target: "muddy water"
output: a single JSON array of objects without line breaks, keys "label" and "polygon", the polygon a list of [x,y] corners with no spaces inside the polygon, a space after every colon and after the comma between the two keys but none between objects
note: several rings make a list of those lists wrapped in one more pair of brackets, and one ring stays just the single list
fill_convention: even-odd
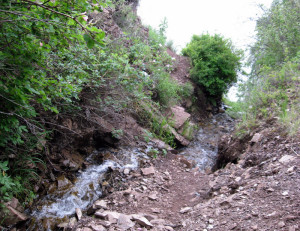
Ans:
[{"label": "muddy water", "polygon": [[[100,164],[95,161],[99,155],[100,150],[93,153],[85,160],[91,164],[85,171],[79,174],[75,182],[71,182],[63,176],[58,179],[58,186],[56,190],[40,200],[36,210],[31,214],[35,219],[34,223],[29,230],[52,230],[53,224],[68,221],[68,217],[72,216],[77,208],[85,210],[96,200],[102,195],[101,186],[106,172],[110,169],[118,169],[121,171],[126,168],[131,169],[138,169],[139,159],[149,158],[146,153],[153,147],[150,145],[144,150],[138,148],[111,150],[105,150],[105,154],[109,153],[109,158],[104,163]],[[211,168],[215,162],[217,151],[218,140],[223,134],[231,132],[233,128],[233,120],[225,114],[218,114],[208,122],[202,125],[197,133],[193,142],[187,147],[180,150],[180,155],[184,155],[186,159],[193,161],[200,170]]]},{"label": "muddy water", "polygon": [[189,146],[180,150],[180,155],[183,155],[187,159],[194,163],[200,170],[211,169],[215,163],[218,151],[218,142],[221,136],[227,133],[231,133],[234,128],[234,121],[227,114],[223,113],[222,114],[218,114],[211,119],[211,120],[206,123],[201,125],[201,127],[196,134],[193,141],[191,142]]}]

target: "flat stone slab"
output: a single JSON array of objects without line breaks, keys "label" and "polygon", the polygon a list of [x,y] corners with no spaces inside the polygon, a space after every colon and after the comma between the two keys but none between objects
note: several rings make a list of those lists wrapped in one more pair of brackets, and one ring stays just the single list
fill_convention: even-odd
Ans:
[{"label": "flat stone slab", "polygon": [[173,114],[172,120],[174,121],[174,128],[178,129],[192,116],[188,113],[184,111],[186,110],[182,107],[178,106],[175,106],[171,108],[171,110]]}]

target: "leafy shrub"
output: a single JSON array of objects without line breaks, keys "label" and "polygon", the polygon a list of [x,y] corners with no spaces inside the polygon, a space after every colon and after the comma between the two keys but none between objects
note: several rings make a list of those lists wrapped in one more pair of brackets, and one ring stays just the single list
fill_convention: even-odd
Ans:
[{"label": "leafy shrub", "polygon": [[192,96],[194,92],[194,87],[190,82],[186,82],[184,85],[180,86],[179,92],[181,93],[179,93],[182,97],[183,98],[188,98]]},{"label": "leafy shrub", "polygon": [[241,66],[240,59],[241,61],[242,52],[239,50],[235,50],[230,41],[231,40],[225,39],[219,35],[212,36],[208,34],[204,34],[200,36],[194,35],[190,43],[182,51],[183,54],[190,57],[192,61],[191,78],[198,84],[204,87],[210,96],[219,99],[221,99],[223,93],[227,92],[231,85],[237,81],[237,72]]},{"label": "leafy shrub", "polygon": [[266,68],[263,72],[261,72],[259,78],[252,79],[240,86],[240,91],[243,96],[242,101],[235,103],[229,113],[235,112],[235,115],[241,119],[240,127],[249,129],[260,122],[258,120],[265,120],[275,118],[277,118],[279,122],[289,135],[294,135],[299,132],[300,124],[300,117],[298,113],[300,109],[299,100],[299,91],[300,81],[299,77],[300,73],[299,68],[299,58],[294,58],[294,59],[286,63],[278,70],[274,70]]}]

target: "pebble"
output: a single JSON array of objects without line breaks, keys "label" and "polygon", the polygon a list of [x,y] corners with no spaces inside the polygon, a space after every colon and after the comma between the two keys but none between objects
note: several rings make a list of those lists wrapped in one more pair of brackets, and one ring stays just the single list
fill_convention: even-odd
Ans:
[{"label": "pebble", "polygon": [[211,224],[207,226],[207,229],[213,229],[215,227]]},{"label": "pebble", "polygon": [[186,208],[182,208],[180,211],[181,214],[182,212],[182,214],[190,212],[192,209],[191,207],[184,207]]},{"label": "pebble", "polygon": [[283,197],[284,196],[286,196],[290,193],[287,191],[286,191],[282,192]]},{"label": "pebble", "polygon": [[285,224],[283,221],[280,221],[278,224],[279,227],[282,228],[286,225]]},{"label": "pebble", "polygon": [[130,171],[130,169],[126,168],[125,168],[123,173],[126,175],[129,175]]}]

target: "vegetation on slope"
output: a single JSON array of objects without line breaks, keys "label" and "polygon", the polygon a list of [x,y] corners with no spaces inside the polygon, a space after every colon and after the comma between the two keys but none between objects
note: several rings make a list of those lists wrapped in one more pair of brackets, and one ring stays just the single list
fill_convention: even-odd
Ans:
[{"label": "vegetation on slope", "polygon": [[299,133],[300,123],[300,96],[300,77],[300,26],[300,6],[299,1],[289,0],[285,0],[279,1],[277,0],[272,2],[272,7],[265,11],[264,15],[258,20],[256,28],[257,34],[256,42],[251,50],[251,61],[252,72],[247,82],[240,86],[240,99],[237,103],[228,102],[233,107],[228,111],[233,116],[240,118],[241,120],[237,134],[241,136],[249,133],[253,128],[258,126],[265,121],[271,121],[275,119],[282,128],[281,133],[293,136]]},{"label": "vegetation on slope", "polygon": [[[93,95],[93,106],[100,112],[111,110],[117,112],[124,110],[137,112],[140,119],[159,137],[170,143],[174,142],[171,134],[163,129],[163,123],[155,119],[152,112],[146,113],[145,108],[156,108],[170,106],[179,99],[180,89],[175,83],[170,80],[169,72],[172,65],[172,59],[166,52],[165,24],[157,31],[149,28],[149,35],[145,36],[144,29],[137,22],[136,16],[130,12],[127,1],[93,1],[91,5],[88,1],[78,0],[69,2],[64,0],[39,2],[28,0],[9,0],[0,2],[0,28],[1,32],[0,45],[0,99],[1,103],[0,110],[0,192],[1,202],[7,201],[12,195],[23,201],[30,201],[34,196],[32,184],[40,179],[39,173],[49,164],[47,141],[53,139],[53,131],[60,132],[61,124],[53,122],[53,118],[58,118],[62,115],[69,116],[81,113],[85,115],[86,109],[82,105],[83,100],[82,93],[89,90]],[[118,38],[106,35],[100,28],[94,26],[89,13],[94,10],[102,12],[108,4],[114,14],[114,18],[123,31]]]}]

